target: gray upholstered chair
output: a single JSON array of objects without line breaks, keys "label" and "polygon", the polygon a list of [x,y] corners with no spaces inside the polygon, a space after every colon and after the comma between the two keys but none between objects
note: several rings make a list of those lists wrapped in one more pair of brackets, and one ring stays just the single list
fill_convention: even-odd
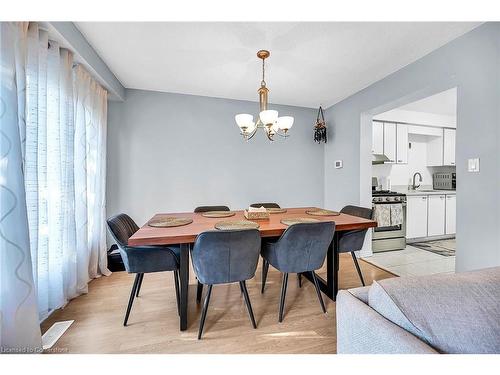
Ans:
[{"label": "gray upholstered chair", "polygon": [[212,211],[230,211],[229,207],[228,206],[224,206],[220,205],[222,206],[200,206],[195,208],[194,212],[196,213],[200,213]]},{"label": "gray upholstered chair", "polygon": [[[199,206],[194,209],[195,214],[196,213],[201,213],[213,211],[230,211],[229,207],[223,205],[217,206],[213,205],[215,206]],[[203,291],[203,284],[201,284],[198,280],[197,287],[197,292],[196,299],[197,303],[201,303],[201,298]]]},{"label": "gray upholstered chair", "polygon": [[264,291],[269,265],[270,264],[279,271],[283,273],[282,280],[281,296],[279,310],[279,322],[283,321],[286,292],[289,273],[303,273],[310,272],[313,279],[317,294],[323,313],[327,313],[325,308],[315,271],[322,267],[329,247],[333,239],[335,228],[335,222],[319,222],[315,223],[301,223],[292,225],[287,228],[277,242],[264,242],[261,254],[264,260],[263,264],[262,283],[262,292]]},{"label": "gray upholstered chair", "polygon": [[139,293],[145,273],[172,271],[174,272],[174,280],[178,313],[180,312],[179,307],[179,279],[178,275],[179,263],[179,247],[173,246],[128,246],[128,240],[139,228],[135,222],[126,214],[119,214],[112,217],[107,220],[108,229],[118,246],[125,268],[128,273],[135,273],[136,275],[129,300],[123,325],[126,327],[135,296],[138,297]]},{"label": "gray upholstered chair", "polygon": [[[362,249],[367,230],[368,229],[363,230],[359,230],[343,231],[338,233],[339,238],[338,241],[338,249],[335,250],[339,253],[343,253],[350,252],[363,287],[365,284],[358,262],[355,252]],[[346,214],[367,219],[372,219],[373,210],[370,208],[348,205],[343,208],[340,212]]]},{"label": "gray upholstered chair", "polygon": [[239,282],[240,288],[243,294],[253,328],[257,328],[246,286],[246,280],[253,278],[256,270],[259,257],[261,238],[258,230],[253,229],[251,230],[225,231],[209,231],[201,233],[197,238],[191,252],[193,267],[199,282],[209,286],[206,294],[200,321],[198,339],[201,339],[204,325],[213,285]]},{"label": "gray upholstered chair", "polygon": [[250,206],[250,207],[257,208],[263,207],[268,208],[282,208],[276,203],[252,203]]}]

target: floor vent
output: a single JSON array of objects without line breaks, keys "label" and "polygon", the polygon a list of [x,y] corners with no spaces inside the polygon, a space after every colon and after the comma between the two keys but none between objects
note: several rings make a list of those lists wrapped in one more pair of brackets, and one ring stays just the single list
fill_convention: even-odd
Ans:
[{"label": "floor vent", "polygon": [[42,341],[43,349],[46,350],[52,348],[52,347],[66,331],[70,327],[74,320],[70,320],[68,321],[63,321],[54,323],[45,333],[42,337]]}]

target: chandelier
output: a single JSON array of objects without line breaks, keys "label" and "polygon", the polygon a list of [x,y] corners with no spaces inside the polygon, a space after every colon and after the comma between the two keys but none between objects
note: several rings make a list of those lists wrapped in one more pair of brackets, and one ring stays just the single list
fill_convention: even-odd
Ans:
[{"label": "chandelier", "polygon": [[258,91],[259,97],[260,111],[256,123],[252,114],[239,114],[235,116],[235,120],[241,132],[241,134],[245,140],[250,140],[256,133],[259,128],[263,129],[268,139],[272,142],[275,134],[284,137],[288,137],[288,132],[293,125],[294,119],[292,116],[286,116],[278,117],[278,111],[268,109],[268,95],[269,91],[266,86],[265,77],[265,59],[270,56],[270,52],[266,50],[261,50],[257,52],[257,57],[262,59],[262,76],[261,85]]}]

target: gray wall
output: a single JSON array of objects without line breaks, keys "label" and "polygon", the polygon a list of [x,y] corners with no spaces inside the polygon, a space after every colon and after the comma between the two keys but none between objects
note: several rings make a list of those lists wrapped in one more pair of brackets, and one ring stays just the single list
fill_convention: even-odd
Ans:
[{"label": "gray wall", "polygon": [[272,145],[261,130],[250,142],[244,142],[234,121],[234,115],[240,113],[258,114],[258,104],[251,102],[127,89],[127,100],[121,103],[110,102],[108,112],[107,216],[120,212],[127,212],[141,225],[155,213],[192,211],[195,206],[207,204],[227,204],[233,209],[241,209],[256,201],[275,201],[284,206],[323,205],[324,190],[324,146],[313,143],[312,130],[316,116],[316,109],[271,105],[283,115],[288,114],[296,118],[289,139],[279,138]]},{"label": "gray wall", "polygon": [[[456,269],[462,271],[500,265],[500,76],[500,23],[487,23],[389,76],[328,109],[326,114],[331,130],[329,142],[325,149],[325,207],[337,208],[349,202],[369,204],[370,186],[370,161],[371,117],[376,114],[453,87],[458,87],[457,140],[457,247]],[[467,158],[481,157],[481,173],[467,173]],[[333,169],[335,159],[344,159],[344,169]]]}]

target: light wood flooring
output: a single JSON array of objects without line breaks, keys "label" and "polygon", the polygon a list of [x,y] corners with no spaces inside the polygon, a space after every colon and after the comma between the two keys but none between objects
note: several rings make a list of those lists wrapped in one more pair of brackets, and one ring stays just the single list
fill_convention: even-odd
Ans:
[{"label": "light wood flooring", "polygon": [[[251,353],[336,353],[335,303],[324,296],[328,314],[322,314],[313,285],[304,279],[302,289],[298,288],[296,275],[289,276],[284,322],[278,324],[278,307],[281,283],[281,274],[270,266],[265,293],[260,293],[261,264],[259,264],[255,278],[247,282],[248,289],[258,328],[252,328],[238,284],[214,286],[202,340],[197,340],[197,335],[201,306],[196,303],[196,284],[191,284],[189,290],[189,317],[188,330],[180,333],[172,272],[145,274],[140,296],[135,300],[127,327],[123,327],[122,323],[134,276],[119,271],[109,276],[93,280],[89,286],[89,293],[73,300],[64,308],[53,313],[42,325],[42,333],[57,321],[75,319],[74,323],[52,349],[52,353]],[[339,281],[340,290],[361,286],[350,254],[341,254]],[[395,276],[361,260],[360,264],[367,286],[373,281]],[[317,274],[324,276],[324,271]]]}]

